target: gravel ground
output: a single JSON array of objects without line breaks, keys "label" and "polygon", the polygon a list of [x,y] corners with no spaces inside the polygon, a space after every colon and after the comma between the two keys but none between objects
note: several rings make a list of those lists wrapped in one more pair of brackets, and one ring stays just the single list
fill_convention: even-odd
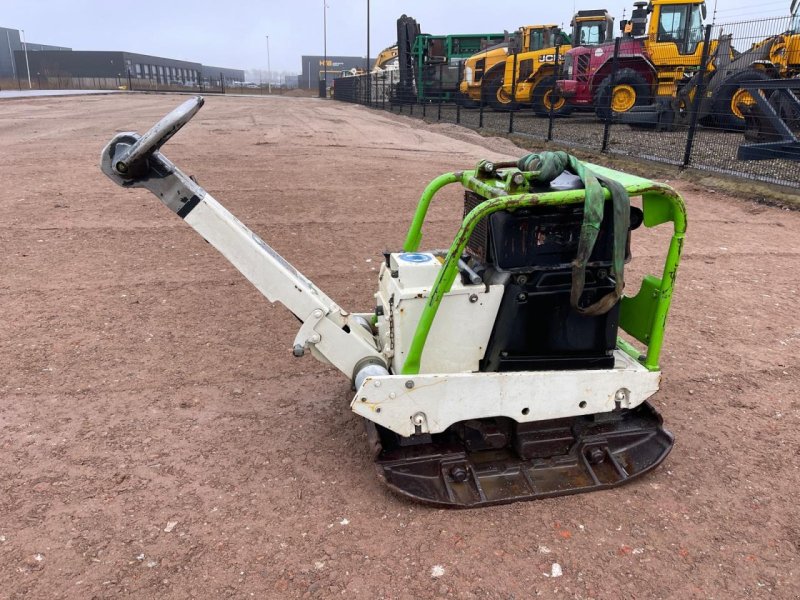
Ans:
[{"label": "gravel ground", "polygon": [[[99,150],[117,130],[142,130],[179,102],[171,95],[15,99],[0,102],[0,171],[3,175],[0,281],[0,595],[4,598],[528,598],[798,598],[800,594],[800,512],[796,496],[800,484],[799,315],[796,309],[800,215],[675,181],[688,204],[689,230],[664,349],[662,390],[654,399],[677,443],[665,464],[644,478],[616,490],[471,511],[443,511],[409,503],[384,489],[375,476],[362,425],[349,410],[350,385],[338,372],[290,354],[298,323],[281,306],[271,306],[219,255],[146,191],[123,191],[100,174]],[[469,130],[312,98],[213,98],[164,151],[331,296],[350,309],[370,309],[380,251],[400,246],[417,197],[428,180],[442,172],[524,152],[502,138],[482,138]],[[635,235],[629,283],[657,264],[669,236],[658,228]],[[459,201],[455,191],[432,209],[425,243],[440,247],[454,234]]]},{"label": "gravel ground", "polygon": [[[796,187],[800,187],[800,163],[787,160],[741,161],[736,158],[738,147],[744,141],[742,133],[724,132],[712,128],[698,127],[692,152],[691,167],[744,176],[752,179]],[[611,125],[609,139],[608,151],[618,154],[651,159],[680,166],[683,162],[688,130],[660,132],[632,128],[626,125]],[[589,112],[577,112],[567,118],[555,119],[553,127],[553,139],[564,144],[591,150],[599,150],[602,146],[604,126]],[[513,133],[526,135],[541,139],[547,139],[549,119],[533,116],[529,111],[523,110],[514,114]],[[441,121],[454,123],[459,119],[462,126],[478,129],[481,122],[478,109],[461,109],[458,117],[455,105],[443,105],[441,109]],[[509,114],[490,110],[484,110],[483,127],[486,133],[494,132],[509,133]],[[440,115],[438,105],[425,106],[425,118],[429,121],[436,121]],[[422,117],[422,106],[414,106],[413,116]],[[409,116],[410,107],[394,108]]]}]

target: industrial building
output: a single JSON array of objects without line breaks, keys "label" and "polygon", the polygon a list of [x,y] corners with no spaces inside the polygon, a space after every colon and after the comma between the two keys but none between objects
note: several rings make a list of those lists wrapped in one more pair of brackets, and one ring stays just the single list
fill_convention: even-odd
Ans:
[{"label": "industrial building", "polygon": [[366,70],[368,64],[372,63],[364,57],[340,56],[327,56],[327,68],[325,63],[326,57],[322,56],[316,56],[302,55],[302,73],[299,79],[299,87],[316,89],[319,84],[318,82],[324,78],[327,70],[327,85],[330,86],[334,79],[341,76],[342,71],[349,71],[352,69],[357,69]]},{"label": "industrial building", "polygon": [[[27,58],[32,74],[44,77],[76,77],[119,78],[146,79],[163,85],[185,84],[195,85],[202,81],[219,81],[222,77],[227,85],[244,80],[244,70],[205,66],[200,63],[127,52],[111,51],[41,51],[34,53],[29,53]],[[25,52],[17,51],[15,57],[18,72],[24,72],[26,68]]]},{"label": "industrial building", "polygon": [[[0,79],[17,79],[17,74],[16,65],[14,59],[14,53],[17,51],[23,52],[24,48],[20,30],[0,27]],[[51,50],[64,51],[69,51],[72,49],[67,47],[49,45],[31,42],[25,44],[29,53]],[[22,74],[27,72],[24,68]]]},{"label": "industrial building", "polygon": [[145,80],[164,85],[196,85],[202,82],[218,86],[222,79],[227,86],[244,80],[244,70],[209,66],[200,63],[122,51],[87,51],[40,44],[26,43],[27,51],[21,41],[20,30],[0,28],[0,78],[26,79],[29,71],[32,79],[67,78],[90,78],[123,79],[127,78]]}]

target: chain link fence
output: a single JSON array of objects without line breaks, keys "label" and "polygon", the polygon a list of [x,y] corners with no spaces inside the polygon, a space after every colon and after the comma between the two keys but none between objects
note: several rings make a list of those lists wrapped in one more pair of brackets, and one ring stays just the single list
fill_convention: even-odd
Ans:
[{"label": "chain link fence", "polygon": [[[795,187],[800,186],[800,148],[796,145],[800,129],[800,31],[797,17],[770,19],[695,27],[680,45],[674,42],[668,30],[639,43],[647,52],[637,51],[632,38],[618,38],[613,45],[603,47],[614,54],[594,76],[582,76],[579,69],[587,67],[600,48],[583,48],[586,58],[567,55],[566,66],[562,60],[556,79],[582,78],[588,102],[580,106],[570,98],[571,110],[535,115],[530,98],[513,98],[518,85],[512,84],[512,103],[517,109],[497,111],[482,103],[433,98],[419,100],[409,81],[401,81],[398,70],[335,79],[333,98],[433,121],[448,122],[483,131],[519,135],[582,149],[644,158],[682,167],[691,167]],[[782,129],[767,117],[770,108],[786,129]],[[559,98],[559,83],[553,82],[552,98]],[[748,153],[763,160],[744,160]],[[794,94],[774,91],[777,86]],[[657,65],[657,73],[646,64]]]}]

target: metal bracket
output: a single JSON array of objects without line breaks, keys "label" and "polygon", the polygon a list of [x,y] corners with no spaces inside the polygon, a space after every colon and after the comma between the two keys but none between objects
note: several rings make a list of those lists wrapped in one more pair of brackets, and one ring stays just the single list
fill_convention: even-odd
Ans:
[{"label": "metal bracket", "polygon": [[322,338],[320,333],[316,330],[316,326],[325,318],[325,313],[320,309],[316,309],[309,315],[303,323],[296,336],[293,345],[293,355],[296,357],[302,357],[305,353],[305,349],[311,344],[316,344],[320,342]]}]

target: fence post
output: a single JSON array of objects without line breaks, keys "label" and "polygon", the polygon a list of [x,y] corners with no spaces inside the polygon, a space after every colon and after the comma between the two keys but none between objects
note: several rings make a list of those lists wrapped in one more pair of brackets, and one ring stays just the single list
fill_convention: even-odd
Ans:
[{"label": "fence post", "polygon": [[605,119],[603,136],[601,148],[601,152],[606,152],[608,146],[611,122],[613,117],[611,109],[618,67],[618,60],[621,37],[615,38],[614,53],[612,60],[612,71],[610,77],[610,92],[608,96],[608,107],[609,116]]},{"label": "fence post", "polygon": [[712,30],[712,25],[707,25],[704,37],[704,44],[701,61],[700,69],[698,74],[699,80],[692,103],[689,129],[688,131],[682,167],[685,168],[689,166],[692,152],[702,98],[705,94],[705,79],[708,63],[710,41]]},{"label": "fence post", "polygon": [[[438,108],[437,121],[441,120],[442,96],[443,71],[441,65],[439,65],[439,81],[438,100],[439,100],[438,104]],[[424,96],[423,99],[424,102]]]},{"label": "fence post", "polygon": [[479,102],[479,121],[478,128],[483,128],[484,124],[484,104],[481,97],[481,99]]},{"label": "fence post", "polygon": [[[512,82],[511,106],[513,109],[516,102],[516,88],[517,78],[518,54],[516,51],[514,55]],[[515,110],[509,110],[509,119],[508,132],[509,134],[513,133],[514,114]]]},{"label": "fence post", "polygon": [[223,73],[221,71],[220,73],[220,79],[221,93],[224,94],[225,94],[225,89]]},{"label": "fence post", "polygon": [[460,91],[460,83],[463,77],[464,61],[461,61],[459,64],[457,82],[457,89],[455,93],[456,113],[456,124],[460,124],[461,120],[461,115],[460,108],[461,110]]},{"label": "fence post", "polygon": [[130,68],[128,68],[127,71],[128,87],[128,91],[132,91],[132,80]]},{"label": "fence post", "polygon": [[553,137],[554,105],[557,87],[557,82],[561,74],[561,68],[559,64],[560,54],[560,44],[556,46],[555,53],[555,77],[552,88],[550,92],[550,98],[549,119],[548,126],[547,141],[552,141]]}]

